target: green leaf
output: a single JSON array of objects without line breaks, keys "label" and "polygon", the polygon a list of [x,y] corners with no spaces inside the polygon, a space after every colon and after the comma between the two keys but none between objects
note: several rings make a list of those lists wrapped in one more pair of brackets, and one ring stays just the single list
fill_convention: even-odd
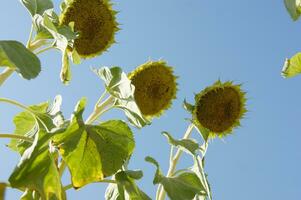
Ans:
[{"label": "green leaf", "polygon": [[166,177],[162,175],[158,162],[154,159],[150,157],[146,157],[146,161],[147,161],[155,165],[157,169],[156,172],[153,183],[156,184],[162,184],[163,187],[167,194],[171,200],[191,200],[195,198],[195,196],[200,195],[205,195],[206,193],[205,187],[203,185],[199,178],[194,172],[189,170],[183,171],[182,171],[175,176],[170,177]]},{"label": "green leaf", "polygon": [[184,151],[191,154],[192,155],[196,155],[196,151],[199,149],[199,145],[195,140],[191,139],[185,139],[177,140],[172,137],[168,132],[164,132],[162,133],[168,140],[169,144],[170,144],[177,147],[182,149]]},{"label": "green leaf", "polygon": [[14,69],[19,73],[20,73],[22,77],[29,80],[34,78],[37,77],[41,70],[41,64],[39,58],[25,47],[23,44],[17,41],[0,41],[0,66],[5,66],[10,67]]},{"label": "green leaf", "polygon": [[[60,127],[64,122],[64,118],[60,110],[61,109],[62,99],[60,95],[55,97],[55,98],[51,106],[48,102],[47,102],[36,105],[29,106],[29,109],[36,115],[34,116],[27,111],[22,112],[16,115],[13,120],[16,127],[14,133],[16,134],[25,136],[30,138],[34,138],[35,134],[39,131],[39,126],[36,117],[39,117],[47,127],[47,129],[51,131],[52,129]],[[15,151],[17,151],[22,155],[25,150],[32,144],[24,140],[12,139],[8,146],[10,148]]]},{"label": "green leaf", "polygon": [[134,180],[136,179],[140,179],[143,175],[142,171],[133,171],[129,170],[127,171],[121,171],[116,174],[115,177],[117,184],[110,184],[107,189],[106,191],[105,198],[107,200],[151,200],[151,198],[146,195],[143,191],[139,189]]},{"label": "green leaf", "polygon": [[282,76],[286,78],[288,78],[293,77],[301,73],[301,53],[298,53],[291,58],[286,60],[283,67],[282,72]]},{"label": "green leaf", "polygon": [[103,67],[99,69],[93,69],[94,72],[104,81],[106,89],[111,95],[119,99],[127,100],[131,100],[133,99],[134,91],[134,87],[131,83],[127,76],[122,70],[120,67],[114,67],[110,68],[106,67]]},{"label": "green leaf", "polygon": [[71,173],[72,183],[76,189],[92,182],[100,181],[105,177],[113,175],[121,168],[125,161],[129,158],[133,151],[135,146],[133,135],[127,124],[119,120],[113,120],[102,123],[98,125],[85,125],[82,116],[86,102],[83,98],[77,105],[68,128],[62,133],[54,136],[53,141],[54,145],[57,146],[65,162],[66,162]]},{"label": "green leaf", "polygon": [[5,195],[6,185],[5,183],[0,183],[0,200],[4,200],[5,199]]},{"label": "green leaf", "polygon": [[295,21],[300,17],[301,13],[301,4],[300,0],[284,0],[284,1],[286,8],[290,15],[293,20]]},{"label": "green leaf", "polygon": [[106,90],[116,99],[114,106],[116,108],[118,108],[124,111],[130,123],[139,128],[150,124],[150,121],[143,117],[134,99],[134,87],[131,83],[127,76],[122,70],[121,68],[117,67],[107,68],[109,67],[103,67],[100,69],[92,69],[105,83]]},{"label": "green leaf", "polygon": [[51,9],[53,8],[53,4],[51,0],[21,0],[21,2],[28,10],[33,17],[35,14],[39,14],[42,15],[46,10]]},{"label": "green leaf", "polygon": [[51,149],[49,144],[50,140],[54,133],[53,134],[45,132],[44,130],[40,129],[36,135],[33,143],[30,147],[25,150],[22,156],[20,161],[9,178],[9,182],[13,188],[18,188],[22,190],[27,189],[34,190],[38,192],[42,199],[49,200],[65,200],[66,198],[65,193],[62,187],[60,180],[60,176],[58,171],[56,159],[59,156]]}]

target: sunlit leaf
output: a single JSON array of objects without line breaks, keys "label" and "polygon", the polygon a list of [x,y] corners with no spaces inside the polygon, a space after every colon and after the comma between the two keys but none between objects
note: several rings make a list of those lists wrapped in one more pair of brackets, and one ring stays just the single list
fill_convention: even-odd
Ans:
[{"label": "sunlit leaf", "polygon": [[[16,134],[25,136],[30,138],[34,138],[35,134],[39,131],[39,129],[36,117],[39,117],[47,127],[47,129],[51,131],[54,128],[60,127],[64,122],[64,118],[60,110],[61,109],[62,99],[59,95],[55,97],[54,101],[51,105],[47,102],[36,105],[29,106],[30,110],[37,116],[33,116],[33,115],[27,111],[22,112],[16,115],[13,120],[16,127],[14,133]],[[12,139],[8,146],[13,150],[17,151],[21,154],[32,144],[27,141],[15,139]],[[40,128],[44,128],[43,126]]]},{"label": "sunlit leaf", "polygon": [[121,171],[116,174],[115,177],[117,184],[110,184],[108,187],[106,191],[105,198],[107,200],[150,200],[151,198],[149,197],[140,189],[138,187],[135,183],[135,179],[140,179],[143,175],[142,171]]},{"label": "sunlit leaf", "polygon": [[25,47],[23,44],[17,41],[0,41],[0,66],[5,66],[10,67],[14,69],[19,73],[20,73],[22,77],[29,80],[34,78],[37,77],[41,70],[41,64],[39,58]]},{"label": "sunlit leaf", "polygon": [[129,120],[136,127],[140,128],[146,125],[150,124],[149,120],[143,117],[134,99],[134,87],[131,83],[127,76],[122,70],[121,68],[117,67],[107,68],[109,67],[103,67],[100,69],[92,69],[105,83],[106,90],[114,97],[116,98],[115,105],[113,105],[117,108],[122,109]]},{"label": "sunlit leaf", "polygon": [[288,78],[293,77],[301,73],[301,53],[298,53],[291,58],[286,60],[283,67],[282,72],[282,76],[286,78]]},{"label": "sunlit leaf", "polygon": [[87,125],[83,123],[82,115],[86,102],[83,98],[77,105],[68,128],[62,133],[54,136],[53,141],[55,146],[57,146],[71,173],[73,187],[78,188],[92,182],[96,182],[101,180],[105,177],[115,174],[122,166],[132,153],[135,145],[133,135],[127,124],[119,120],[113,120],[102,123],[98,125]]},{"label": "sunlit leaf", "polygon": [[287,10],[289,13],[291,17],[294,21],[298,19],[300,17],[301,13],[301,1],[299,0],[284,0],[285,5]]},{"label": "sunlit leaf", "polygon": [[192,171],[188,170],[182,171],[175,176],[169,177],[167,177],[163,176],[158,163],[156,160],[150,157],[146,157],[146,161],[151,163],[156,166],[157,169],[155,175],[153,183],[156,184],[162,184],[163,187],[167,194],[171,200],[191,200],[195,198],[195,196],[200,195],[205,195],[206,191],[204,186],[197,175]]}]

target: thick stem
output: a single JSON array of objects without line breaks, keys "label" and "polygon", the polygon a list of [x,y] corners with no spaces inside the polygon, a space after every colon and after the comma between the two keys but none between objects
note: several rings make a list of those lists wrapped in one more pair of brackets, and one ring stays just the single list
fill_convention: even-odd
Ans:
[{"label": "thick stem", "polygon": [[[97,182],[102,183],[111,183],[116,184],[118,183],[114,180],[111,180],[105,179]],[[74,187],[72,186],[74,185],[70,184],[63,187],[63,188],[65,191],[70,189]]]},{"label": "thick stem", "polygon": [[33,141],[33,139],[31,138],[29,138],[25,136],[14,134],[0,134],[0,138],[4,138],[17,139],[24,140],[32,143]]},{"label": "thick stem", "polygon": [[59,174],[61,178],[63,174],[66,167],[66,162],[63,160],[62,160],[59,166]]},{"label": "thick stem", "polygon": [[15,70],[14,68],[8,67],[3,70],[3,71],[0,75],[0,86],[12,75]]},{"label": "thick stem", "polygon": [[37,55],[42,53],[48,50],[53,49],[55,48],[52,46],[48,46],[50,47],[47,47],[36,52],[34,53]]},{"label": "thick stem", "polygon": [[[171,177],[174,173],[176,169],[176,166],[183,152],[181,149],[178,149],[176,153],[172,159],[170,159],[170,164],[169,169],[167,173],[166,177]],[[157,200],[164,200],[166,196],[166,194],[165,190],[164,190],[162,185],[159,185],[158,190],[158,195],[159,193]],[[187,129],[182,139],[188,139],[190,136],[194,127],[194,125],[192,124],[190,124]]]},{"label": "thick stem", "polygon": [[109,110],[112,107],[115,100],[116,99],[112,96],[109,96],[107,99],[100,104],[98,103],[100,102],[99,100],[95,106],[94,110],[91,114],[87,119],[85,123],[87,124],[91,124],[100,116],[105,112]]}]

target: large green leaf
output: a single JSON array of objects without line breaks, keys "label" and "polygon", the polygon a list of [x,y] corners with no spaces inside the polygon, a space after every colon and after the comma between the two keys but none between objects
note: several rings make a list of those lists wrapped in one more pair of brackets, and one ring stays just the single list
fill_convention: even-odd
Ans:
[{"label": "large green leaf", "polygon": [[115,174],[122,166],[132,153],[135,145],[133,135],[127,124],[119,120],[113,120],[102,123],[98,125],[88,125],[84,124],[82,116],[86,102],[83,98],[77,105],[68,128],[62,133],[54,136],[53,141],[54,145],[57,146],[71,173],[73,185],[76,189],[92,182],[100,181],[105,177]]},{"label": "large green leaf", "polygon": [[34,14],[38,14],[42,15],[46,10],[51,9],[53,8],[53,4],[52,0],[21,0],[22,4],[26,7],[32,16],[36,15]]},{"label": "large green leaf", "polygon": [[301,53],[298,53],[291,58],[286,60],[283,67],[282,72],[282,76],[286,78],[288,78],[293,77],[301,73]]},{"label": "large green leaf", "polygon": [[135,183],[135,180],[140,179],[143,175],[142,171],[119,171],[115,176],[115,177],[117,184],[109,184],[109,185],[106,191],[105,198],[107,200],[151,200],[151,198],[149,197],[140,189],[138,187]]},{"label": "large green leaf", "polygon": [[121,68],[117,67],[107,68],[109,67],[102,67],[102,68],[92,70],[104,81],[106,89],[112,96],[116,98],[114,107],[118,108],[124,111],[129,121],[136,127],[140,128],[151,123],[147,119],[143,117],[134,99],[134,87],[131,83],[127,76],[122,70]]},{"label": "large green leaf", "polygon": [[44,130],[40,128],[39,133],[35,134],[35,138],[33,144],[28,148],[23,153],[20,161],[9,178],[10,185],[14,188],[18,188],[22,190],[28,189],[37,191],[41,198],[47,200],[62,200],[66,199],[64,190],[60,181],[60,176],[58,171],[56,159],[58,155],[54,151],[53,153],[53,148],[50,148],[49,142],[54,133],[48,133]]},{"label": "large green leaf", "polygon": [[157,169],[156,172],[153,183],[156,184],[162,184],[163,187],[167,194],[171,200],[191,200],[195,198],[196,196],[200,195],[204,195],[206,194],[206,190],[204,186],[197,175],[192,171],[190,170],[183,170],[180,172],[175,176],[169,177],[165,177],[162,173],[159,167],[159,165],[157,161],[151,157],[146,157],[146,161],[151,163],[156,166]]},{"label": "large green leaf", "polygon": [[23,44],[17,41],[0,41],[0,66],[5,66],[10,67],[14,69],[19,73],[21,74],[23,78],[28,79],[28,80],[37,77],[41,70],[41,64],[39,58],[25,47]]},{"label": "large green leaf", "polygon": [[4,200],[5,199],[5,195],[6,185],[5,183],[0,183],[0,200]]},{"label": "large green leaf", "polygon": [[300,0],[284,0],[285,5],[287,10],[289,13],[291,17],[294,21],[298,19],[300,17],[301,13],[301,4]]}]

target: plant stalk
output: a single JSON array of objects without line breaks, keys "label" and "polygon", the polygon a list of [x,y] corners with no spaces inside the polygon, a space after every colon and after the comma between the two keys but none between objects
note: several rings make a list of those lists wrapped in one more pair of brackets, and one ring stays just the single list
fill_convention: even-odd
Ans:
[{"label": "plant stalk", "polygon": [[17,139],[24,140],[32,143],[33,141],[33,139],[31,138],[29,138],[25,136],[14,134],[0,134],[0,138],[4,138]]},{"label": "plant stalk", "polygon": [[[113,104],[115,100],[116,99],[112,96],[109,96],[109,97],[100,104],[99,105],[100,100],[98,100],[97,104],[95,106],[94,110],[91,114],[87,119],[85,123],[87,124],[91,124],[100,116],[105,112],[112,108]],[[100,98],[100,99],[103,98],[103,94]]]},{"label": "plant stalk", "polygon": [[[171,177],[174,173],[176,169],[176,166],[183,152],[181,149],[178,149],[175,155],[174,155],[172,159],[170,159],[170,164],[166,177]],[[158,195],[157,200],[164,200],[166,196],[166,193],[162,185],[160,184],[158,188]],[[187,129],[182,139],[188,139],[190,136],[194,127],[194,125],[192,124],[190,124]],[[172,154],[172,151],[171,152]],[[171,156],[172,158],[172,155]]]}]

